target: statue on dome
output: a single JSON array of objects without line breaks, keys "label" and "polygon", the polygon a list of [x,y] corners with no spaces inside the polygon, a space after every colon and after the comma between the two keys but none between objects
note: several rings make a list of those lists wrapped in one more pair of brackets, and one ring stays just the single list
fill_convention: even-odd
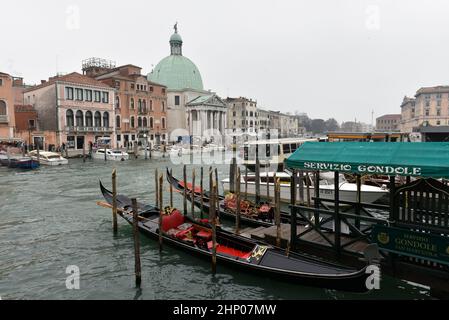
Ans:
[{"label": "statue on dome", "polygon": [[178,33],[178,22],[176,22],[176,24],[174,26],[175,33]]}]

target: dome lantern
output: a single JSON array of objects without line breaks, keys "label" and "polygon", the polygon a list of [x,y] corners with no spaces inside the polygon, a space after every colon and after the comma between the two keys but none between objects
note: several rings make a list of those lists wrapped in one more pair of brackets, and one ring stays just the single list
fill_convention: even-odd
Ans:
[{"label": "dome lantern", "polygon": [[171,55],[182,55],[182,45],[183,43],[182,38],[178,33],[178,26],[177,28],[178,23],[176,23],[174,27],[175,33],[172,35],[170,39]]}]

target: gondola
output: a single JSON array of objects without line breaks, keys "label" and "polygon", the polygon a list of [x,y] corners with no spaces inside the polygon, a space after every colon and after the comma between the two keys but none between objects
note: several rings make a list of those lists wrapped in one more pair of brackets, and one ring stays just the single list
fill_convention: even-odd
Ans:
[{"label": "gondola", "polygon": [[[218,227],[216,232],[217,246],[217,263],[247,271],[255,275],[268,277],[309,286],[355,292],[364,292],[368,291],[365,283],[367,278],[366,267],[360,270],[356,270],[332,263],[326,262],[307,256],[295,253],[289,253],[282,249],[234,234]],[[210,225],[207,221],[196,221],[184,216],[176,209],[166,208],[162,219],[163,243],[183,250],[190,253],[211,260],[212,252],[212,233]],[[138,224],[139,231],[153,239],[159,239],[159,210],[155,207],[140,204],[138,208],[139,219]],[[133,224],[133,215],[130,206],[131,200],[124,196],[118,196],[117,201],[119,213],[128,223]],[[112,193],[100,183],[101,191],[106,201],[112,206]]]},{"label": "gondola", "polygon": [[[267,227],[273,226],[275,224],[274,217],[274,208],[268,204],[269,210],[267,210],[266,214],[245,215],[242,209],[240,220],[242,224],[250,226]],[[226,204],[226,196],[219,196],[219,217],[221,218],[235,221],[236,217],[235,209],[230,209]],[[209,192],[203,192],[203,205],[201,205],[201,190],[196,188],[195,187],[194,198],[194,203],[197,208],[202,209],[204,213],[209,214]],[[184,192],[184,183],[171,175],[167,168],[167,180],[177,191]],[[281,212],[281,223],[290,223],[290,214],[286,212]],[[192,186],[187,183],[187,199],[191,201],[191,193]],[[253,203],[248,205],[253,207],[254,211],[258,210]]]}]

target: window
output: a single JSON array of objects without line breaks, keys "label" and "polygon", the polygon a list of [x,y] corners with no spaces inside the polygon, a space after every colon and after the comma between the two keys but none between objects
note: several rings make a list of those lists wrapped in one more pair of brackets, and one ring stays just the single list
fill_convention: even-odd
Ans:
[{"label": "window", "polygon": [[142,126],[142,118],[140,117],[138,117],[138,127],[141,128]]},{"label": "window", "polygon": [[119,135],[121,134],[117,135],[117,141],[121,141],[121,135]]},{"label": "window", "polygon": [[233,117],[236,117],[236,111],[233,112]]},{"label": "window", "polygon": [[76,100],[79,101],[83,101],[83,89],[76,89]]},{"label": "window", "polygon": [[165,102],[162,102],[162,112],[165,112]]},{"label": "window", "polygon": [[437,106],[440,107],[441,105],[441,100],[437,100]]},{"label": "window", "polygon": [[436,95],[437,97],[437,99],[441,99],[442,98],[442,94],[441,93]]},{"label": "window", "polygon": [[3,84],[3,79],[0,79],[0,86],[4,85]]},{"label": "window", "polygon": [[116,117],[116,126],[117,128],[121,128],[121,124],[120,117],[118,114]]},{"label": "window", "polygon": [[150,129],[153,129],[154,127],[154,122],[153,117],[150,117]]},{"label": "window", "polygon": [[94,91],[94,94],[95,102],[101,102],[101,92],[99,91]]},{"label": "window", "polygon": [[179,106],[180,104],[180,96],[175,96],[175,106]]},{"label": "window", "polygon": [[92,113],[91,111],[87,111],[85,115],[85,125],[88,127],[92,127],[93,125],[93,120]]},{"label": "window", "polygon": [[6,102],[2,100],[0,100],[0,115],[5,116],[7,115],[7,109]]},{"label": "window", "polygon": [[154,101],[150,100],[150,112],[154,111],[153,108],[153,102]]},{"label": "window", "polygon": [[146,100],[143,100],[143,112],[146,113],[147,113],[147,104]]},{"label": "window", "polygon": [[251,110],[250,115],[250,117],[253,117],[253,112]]},{"label": "window", "polygon": [[164,133],[162,136],[162,140],[166,140],[166,135]]},{"label": "window", "polygon": [[162,90],[162,94],[165,95],[166,94],[166,90],[164,87]]},{"label": "window", "polygon": [[426,109],[425,112],[425,116],[429,116],[430,113],[430,109]]},{"label": "window", "polygon": [[430,107],[430,101],[426,101],[426,107]]},{"label": "window", "polygon": [[429,100],[430,98],[430,94],[426,94],[425,97],[426,100]]},{"label": "window", "polygon": [[130,106],[132,110],[133,108],[134,110],[135,105],[134,98],[131,98]]},{"label": "window", "polygon": [[115,86],[116,88],[120,88],[120,81],[115,81]]},{"label": "window", "polygon": [[135,84],[133,83],[131,83],[130,87],[133,91],[135,87]]},{"label": "window", "polygon": [[441,116],[441,109],[437,109],[437,116]]},{"label": "window", "polygon": [[144,128],[148,127],[148,121],[146,117],[144,117],[143,120],[143,127],[146,127]]},{"label": "window", "polygon": [[166,129],[166,119],[164,118],[162,118],[162,129]]},{"label": "window", "polygon": [[66,87],[65,90],[65,94],[66,100],[73,100],[74,98],[74,91],[72,87]]},{"label": "window", "polygon": [[109,103],[109,92],[103,92],[102,95],[102,102],[105,103]]},{"label": "window", "polygon": [[233,122],[234,128],[236,125],[236,120],[234,120]]},{"label": "window", "polygon": [[108,112],[104,112],[103,117],[103,127],[108,128],[109,128],[109,114]]},{"label": "window", "polygon": [[245,112],[243,110],[242,112],[242,117],[246,116],[245,115]]},{"label": "window", "polygon": [[85,90],[85,95],[86,101],[87,101],[91,102],[92,100],[92,90]]},{"label": "window", "polygon": [[84,116],[82,111],[78,110],[76,113],[76,126],[79,127],[83,127],[84,125]]},{"label": "window", "polygon": [[283,152],[284,154],[288,154],[291,153],[290,146],[289,144],[284,144],[283,147]]},{"label": "window", "polygon": [[98,112],[95,112],[94,120],[95,122],[95,127],[101,127],[101,116],[100,112],[96,111]]},{"label": "window", "polygon": [[120,100],[119,96],[116,96],[116,108],[120,108]]},{"label": "window", "polygon": [[30,119],[29,118],[28,123],[30,130],[31,128],[35,128],[35,121],[34,119]]},{"label": "window", "polygon": [[66,126],[69,127],[73,127],[74,125],[74,116],[73,111],[69,109],[69,110],[66,111]]},{"label": "window", "polygon": [[439,125],[442,123],[439,121],[437,121],[436,124]]},{"label": "window", "polygon": [[142,111],[142,101],[140,98],[138,101],[138,112],[141,113]]},{"label": "window", "polygon": [[[130,120],[131,129],[132,128],[136,127],[135,126],[135,118],[132,116]],[[134,140],[134,139],[135,138],[131,139]]]},{"label": "window", "polygon": [[151,86],[149,87],[150,91],[151,92],[155,91],[154,90],[153,86]]}]

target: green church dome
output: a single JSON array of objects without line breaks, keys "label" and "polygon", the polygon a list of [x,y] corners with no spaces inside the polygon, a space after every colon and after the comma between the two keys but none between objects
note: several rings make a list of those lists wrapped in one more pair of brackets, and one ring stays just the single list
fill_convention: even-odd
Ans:
[{"label": "green church dome", "polygon": [[202,78],[198,68],[196,66],[191,60],[182,55],[182,43],[183,45],[182,37],[177,33],[177,23],[175,26],[175,32],[170,39],[171,55],[163,59],[148,76],[148,80],[154,82],[164,85],[170,90],[178,90],[187,89],[204,90]]},{"label": "green church dome", "polygon": [[172,55],[163,59],[148,76],[148,80],[154,82],[165,85],[169,89],[176,90],[187,89],[187,88],[199,90],[204,90],[201,74],[195,64],[189,59],[181,55]]}]

